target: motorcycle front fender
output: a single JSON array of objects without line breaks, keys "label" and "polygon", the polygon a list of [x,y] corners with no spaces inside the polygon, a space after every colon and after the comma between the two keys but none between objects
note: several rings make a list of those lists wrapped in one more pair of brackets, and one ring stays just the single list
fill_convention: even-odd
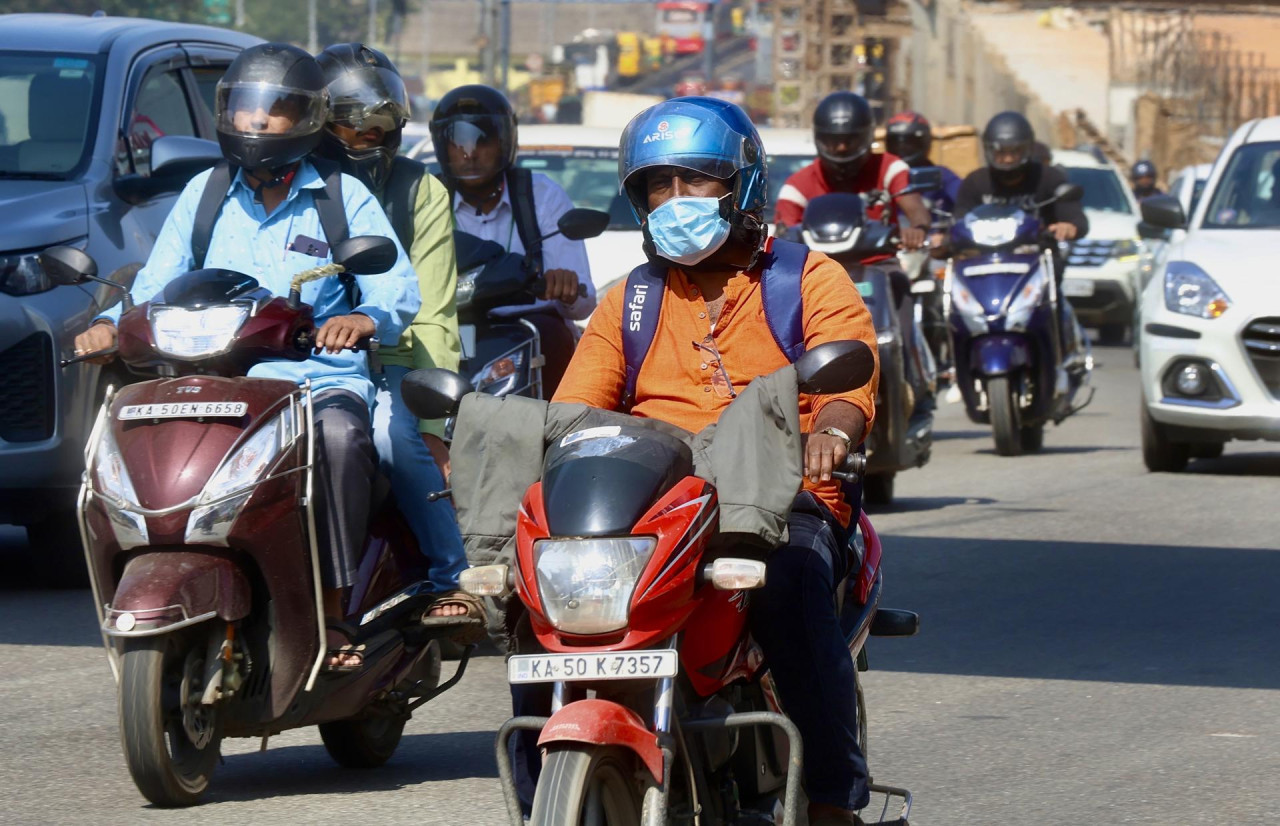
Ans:
[{"label": "motorcycle front fender", "polygon": [[654,732],[648,729],[636,713],[616,703],[599,699],[585,699],[565,705],[548,720],[539,738],[538,745],[543,747],[553,743],[577,743],[624,748],[635,753],[659,785],[663,784],[663,756]]},{"label": "motorcycle front fender", "polygon": [[248,615],[251,604],[250,584],[243,571],[229,557],[209,552],[164,550],[147,552],[134,557],[127,563],[111,604],[106,610],[102,631],[112,637],[138,637],[162,634],[217,617],[226,621],[236,621]]},{"label": "motorcycle front fender", "polygon": [[973,341],[970,351],[971,370],[976,376],[987,377],[1007,375],[1029,367],[1032,363],[1032,353],[1028,342],[1024,336],[1013,334],[991,334]]}]

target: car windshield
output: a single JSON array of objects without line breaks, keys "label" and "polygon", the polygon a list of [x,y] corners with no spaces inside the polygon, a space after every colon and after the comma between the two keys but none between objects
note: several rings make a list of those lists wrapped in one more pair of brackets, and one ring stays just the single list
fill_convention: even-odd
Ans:
[{"label": "car windshield", "polygon": [[595,209],[608,212],[610,216],[609,230],[639,230],[639,225],[626,198],[619,193],[618,180],[618,149],[613,147],[521,147],[517,162],[518,166],[545,174],[565,190],[575,207]]},{"label": "car windshield", "polygon": [[99,71],[96,56],[54,55],[43,53],[0,52],[0,178],[65,178],[79,166],[91,143],[89,126],[97,92]]},{"label": "car windshield", "polygon": [[774,210],[780,190],[790,176],[816,159],[813,155],[769,155],[768,160],[768,173],[769,195],[765,211],[765,223],[774,223]]},{"label": "car windshield", "polygon": [[1097,211],[1124,214],[1132,214],[1132,207],[1124,191],[1123,184],[1114,170],[1107,168],[1075,167],[1066,167],[1065,171],[1069,181],[1082,187],[1084,193],[1082,205],[1085,209]]},{"label": "car windshield", "polygon": [[1277,183],[1277,177],[1280,173],[1280,142],[1268,142],[1243,145],[1235,151],[1217,184],[1202,225],[1214,228],[1253,229],[1280,228],[1280,187]]}]

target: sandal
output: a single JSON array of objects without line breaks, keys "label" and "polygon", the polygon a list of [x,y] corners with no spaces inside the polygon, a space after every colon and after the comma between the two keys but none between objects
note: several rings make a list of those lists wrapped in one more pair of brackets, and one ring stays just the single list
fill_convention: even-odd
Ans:
[{"label": "sandal", "polygon": [[[485,607],[480,598],[459,590],[454,590],[441,593],[432,601],[431,605],[422,616],[421,623],[424,627],[460,627],[450,638],[459,644],[467,645],[481,642],[487,636]],[[446,605],[457,605],[463,607],[467,613],[455,615],[431,615],[431,610]]]},{"label": "sandal", "polygon": [[[326,625],[326,642],[327,648],[326,661],[321,670],[334,673],[346,673],[360,670],[364,665],[364,653],[366,648],[364,644],[352,644],[351,640],[357,637],[357,631],[349,625],[339,621],[328,621]],[[353,658],[359,661],[353,663],[345,662]],[[330,662],[335,658],[340,659],[338,663]]]}]

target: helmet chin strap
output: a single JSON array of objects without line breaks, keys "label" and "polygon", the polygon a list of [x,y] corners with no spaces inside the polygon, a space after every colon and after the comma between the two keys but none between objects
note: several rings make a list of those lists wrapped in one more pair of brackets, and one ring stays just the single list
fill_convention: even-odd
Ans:
[{"label": "helmet chin strap", "polygon": [[251,172],[246,170],[246,177],[255,196],[255,201],[262,203],[264,190],[274,188],[278,186],[291,184],[299,167],[299,161],[267,170],[273,177],[265,181],[257,177]]}]

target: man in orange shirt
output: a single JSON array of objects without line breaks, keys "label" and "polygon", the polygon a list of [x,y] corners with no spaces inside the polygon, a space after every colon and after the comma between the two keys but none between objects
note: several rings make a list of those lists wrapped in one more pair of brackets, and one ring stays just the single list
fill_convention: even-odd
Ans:
[{"label": "man in orange shirt", "polygon": [[[641,223],[649,260],[667,273],[649,355],[629,377],[624,337],[639,328],[641,307],[625,283],[609,293],[593,317],[554,399],[628,412],[696,431],[717,420],[739,391],[753,379],[787,365],[799,352],[788,353],[764,295],[764,264],[778,259],[769,251],[761,216],[767,193],[763,146],[753,125],[739,107],[711,98],[679,98],[656,105],[635,117],[622,136],[619,166],[623,187]],[[878,374],[867,386],[847,394],[800,398],[805,484],[788,521],[788,542],[768,556],[766,586],[751,597],[751,628],[769,663],[785,707],[803,735],[810,824],[861,824],[855,812],[868,802],[866,762],[858,747],[854,666],[838,623],[835,590],[849,572],[847,531],[861,503],[847,501],[831,473],[870,432]],[[870,316],[845,269],[818,252],[806,255],[797,293],[803,350],[828,341],[861,339],[875,350],[876,337]]]}]

